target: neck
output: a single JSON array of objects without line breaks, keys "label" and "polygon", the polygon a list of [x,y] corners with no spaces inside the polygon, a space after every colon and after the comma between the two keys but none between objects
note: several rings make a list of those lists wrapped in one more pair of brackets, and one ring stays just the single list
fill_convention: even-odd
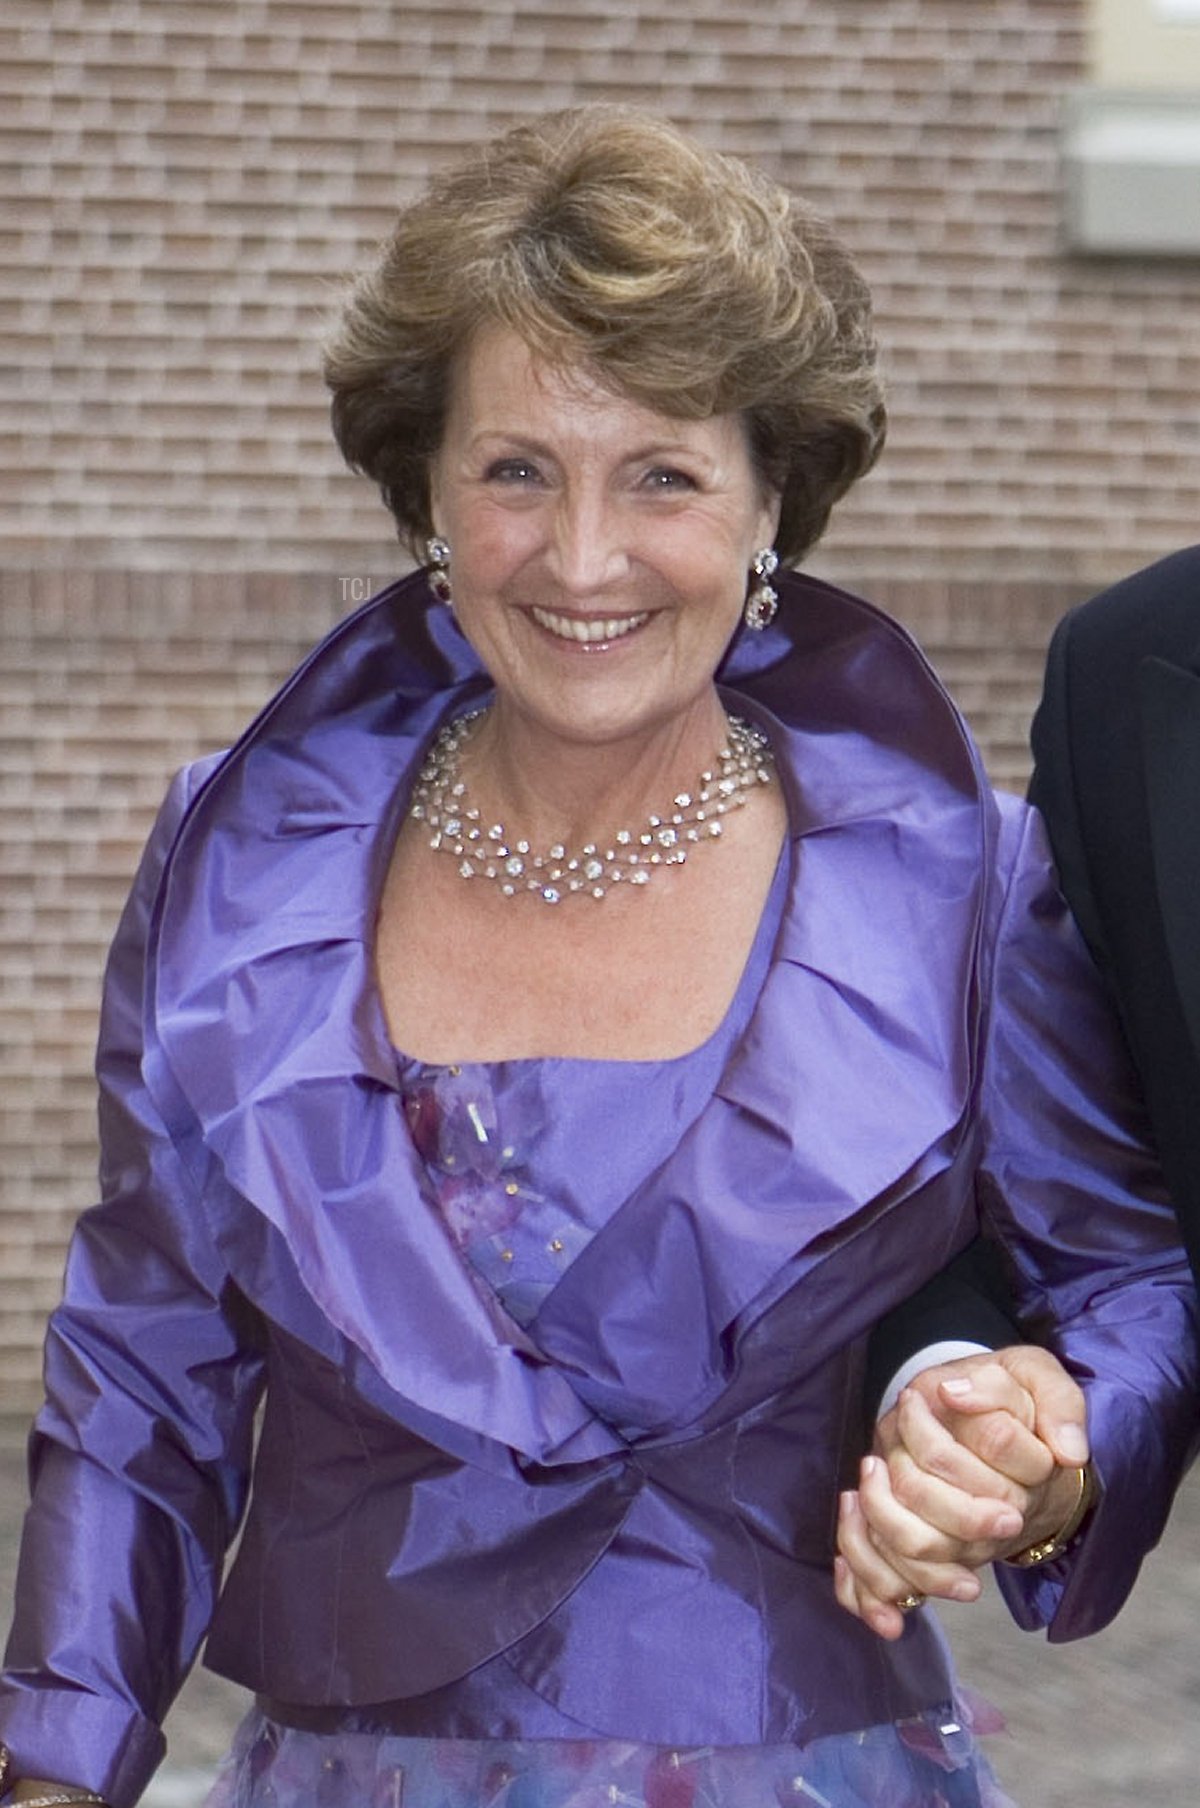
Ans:
[{"label": "neck", "polygon": [[714,687],[687,709],[665,722],[613,741],[583,742],[548,731],[497,700],[464,753],[463,768],[481,808],[534,842],[590,841],[623,824],[637,825],[653,812],[668,812],[676,792],[695,790],[700,772],[710,768],[727,737],[727,719]]}]

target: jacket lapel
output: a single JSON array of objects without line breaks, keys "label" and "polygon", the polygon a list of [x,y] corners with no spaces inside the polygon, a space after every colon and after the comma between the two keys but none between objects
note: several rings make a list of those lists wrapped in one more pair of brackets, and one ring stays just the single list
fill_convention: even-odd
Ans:
[{"label": "jacket lapel", "polygon": [[[453,1449],[468,1435],[548,1465],[609,1456],[623,1447],[492,1299],[473,1283],[427,1197],[399,1099],[396,1067],[373,975],[374,922],[382,882],[419,750],[448,712],[469,706],[481,693],[479,669],[440,611],[432,619],[446,646],[426,642],[402,612],[421,608],[412,580],[344,624],[256,722],[192,804],[171,851],[151,928],[146,1071],[164,1117],[199,1168],[201,1197],[236,1278],[258,1300],[258,1237],[245,1221],[247,1205],[283,1239],[304,1297],[276,1286],[264,1308],[305,1341],[312,1310],[360,1351],[393,1394],[396,1417]],[[229,1193],[213,1183],[207,1165],[215,1160]]]},{"label": "jacket lapel", "polygon": [[1138,675],[1149,818],[1160,911],[1173,972],[1193,1044],[1200,1053],[1200,677],[1196,672],[1158,658],[1145,659]]}]

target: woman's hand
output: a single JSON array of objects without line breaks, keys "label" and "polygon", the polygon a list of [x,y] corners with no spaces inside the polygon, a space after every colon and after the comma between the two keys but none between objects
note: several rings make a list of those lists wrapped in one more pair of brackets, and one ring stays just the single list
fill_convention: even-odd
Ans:
[{"label": "woman's hand", "polygon": [[842,1496],[834,1586],[840,1603],[886,1638],[899,1638],[905,1620],[897,1602],[915,1594],[969,1602],[981,1592],[975,1569],[1051,1536],[1067,1520],[1079,1491],[1078,1469],[1088,1455],[1083,1395],[1055,1357],[1036,1346],[1018,1346],[933,1367],[919,1375],[877,1427],[875,1454],[864,1459],[859,1490]]}]

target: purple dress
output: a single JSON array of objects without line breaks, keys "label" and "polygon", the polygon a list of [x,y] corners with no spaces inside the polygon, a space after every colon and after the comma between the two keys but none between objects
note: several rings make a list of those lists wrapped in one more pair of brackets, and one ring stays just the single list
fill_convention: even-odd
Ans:
[{"label": "purple dress", "polygon": [[[942,1708],[890,1724],[798,1745],[674,1748],[609,1738],[561,1714],[550,1714],[544,1737],[506,1740],[404,1737],[372,1724],[370,1712],[346,1716],[338,1729],[280,1725],[256,1708],[242,1725],[207,1808],[485,1808],[747,1808],[752,1804],[849,1808],[1002,1808],[1008,1803],[971,1736],[974,1721],[991,1731],[1000,1723],[982,1703],[962,1696]],[[400,1055],[398,1066],[404,1108],[434,1203],[475,1281],[522,1327],[529,1326],[563,1273],[632,1193],[662,1165],[709,1098],[750,1016],[766,975],[786,898],[790,862],[784,849],[735,998],[719,1026],[701,1046],[673,1060],[530,1059],[431,1066]],[[528,1721],[528,1695],[501,1654],[475,1672],[472,1683]],[[685,1639],[674,1661],[688,1663]]]}]

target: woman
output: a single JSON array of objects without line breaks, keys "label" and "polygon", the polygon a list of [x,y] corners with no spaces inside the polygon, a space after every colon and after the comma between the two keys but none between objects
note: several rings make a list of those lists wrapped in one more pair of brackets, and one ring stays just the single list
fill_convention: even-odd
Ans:
[{"label": "woman", "polygon": [[[349,462],[372,475],[429,568],[379,596],[317,649],[229,754],[183,776],[163,813],[113,951],[102,1031],[106,1202],[81,1223],[53,1330],[2,1721],[22,1793],[133,1801],[161,1751],[157,1722],[207,1629],[207,1662],[259,1695],[215,1795],[218,1802],[477,1804],[1001,1803],[927,1615],[887,1647],[837,1606],[831,1579],[837,1488],[866,1441],[854,1413],[869,1326],[985,1224],[1012,1252],[1025,1308],[1098,1375],[1097,1448],[1134,1430],[1137,1490],[1160,1500],[1184,1461],[1195,1345],[1186,1278],[1088,960],[1049,884],[1036,824],[991,795],[960,719],[903,633],[863,603],[774,569],[801,556],[882,443],[883,415],[865,287],[831,235],[769,181],[640,115],[585,108],[513,132],[411,205],[348,303],[327,355],[336,433]],[[1137,1565],[1121,1445],[1068,1574],[1029,1574],[1029,1610],[1071,1635],[1115,1612]],[[1079,1475],[1050,1481],[1022,1529],[1027,1542],[1063,1524]],[[218,1599],[220,1557],[241,1515],[254,1468],[241,1546]]]}]

